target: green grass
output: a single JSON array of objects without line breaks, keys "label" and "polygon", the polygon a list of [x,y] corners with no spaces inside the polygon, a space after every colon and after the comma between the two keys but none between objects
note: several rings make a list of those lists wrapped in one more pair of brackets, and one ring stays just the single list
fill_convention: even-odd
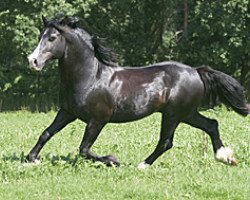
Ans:
[{"label": "green grass", "polygon": [[12,199],[24,200],[42,199],[64,200],[81,199],[101,200],[112,199],[120,200],[127,199],[138,199],[142,200],[155,199],[173,200],[188,199],[234,200],[249,199],[250,191],[250,117],[245,118],[224,109],[202,112],[211,118],[215,118],[219,121],[222,141],[234,150],[239,166],[232,167],[216,162],[213,155],[210,139],[204,136],[203,132],[185,125],[179,126],[175,134],[174,147],[162,156],[150,167],[143,172],[136,168],[137,164],[144,160],[154,149],[159,136],[160,120],[160,115],[156,114],[136,122],[124,124],[110,124],[105,127],[92,149],[99,155],[114,154],[121,163],[120,168],[106,167],[99,163],[93,163],[78,156],[78,147],[81,141],[85,125],[79,121],[75,121],[60,132],[47,144],[41,152],[42,163],[38,166],[22,163],[24,157],[34,145],[42,131],[52,122],[56,112],[42,113],[32,113],[25,111],[6,113],[0,113],[1,120],[0,125],[1,129],[0,138],[0,198],[5,200]]}]

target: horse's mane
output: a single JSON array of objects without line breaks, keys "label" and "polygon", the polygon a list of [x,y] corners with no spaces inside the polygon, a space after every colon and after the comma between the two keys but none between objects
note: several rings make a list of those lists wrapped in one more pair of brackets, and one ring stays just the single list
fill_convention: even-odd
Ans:
[{"label": "horse's mane", "polygon": [[94,48],[95,57],[100,61],[105,64],[111,65],[112,66],[116,66],[113,64],[117,62],[117,55],[109,48],[104,46],[103,43],[103,39],[102,39],[97,36],[93,36],[91,42]]},{"label": "horse's mane", "polygon": [[117,54],[116,54],[109,48],[103,45],[104,41],[105,42],[103,38],[101,38],[94,34],[91,34],[90,28],[85,20],[77,17],[70,17],[66,16],[63,14],[57,14],[56,16],[48,21],[48,23],[56,23],[63,26],[67,26],[74,30],[75,33],[81,38],[82,38],[89,47],[94,50],[95,57],[102,63],[108,65],[112,66],[116,66],[117,58]]}]

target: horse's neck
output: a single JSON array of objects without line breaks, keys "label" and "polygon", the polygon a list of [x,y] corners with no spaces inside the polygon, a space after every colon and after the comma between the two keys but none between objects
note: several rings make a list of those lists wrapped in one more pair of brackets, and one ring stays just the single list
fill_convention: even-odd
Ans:
[{"label": "horse's neck", "polygon": [[60,60],[59,62],[60,70],[61,84],[62,84],[69,89],[71,88],[80,87],[86,87],[94,81],[95,81],[95,77],[98,69],[98,62],[96,58],[92,57],[88,58],[89,59],[84,59],[79,56],[79,57],[80,58],[73,62],[72,61],[67,59],[65,60]]}]

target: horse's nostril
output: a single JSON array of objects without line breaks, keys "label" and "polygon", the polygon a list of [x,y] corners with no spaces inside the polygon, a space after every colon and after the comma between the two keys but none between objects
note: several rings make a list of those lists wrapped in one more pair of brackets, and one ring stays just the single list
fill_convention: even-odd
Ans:
[{"label": "horse's nostril", "polygon": [[34,59],[33,62],[36,67],[38,64],[37,59]]}]

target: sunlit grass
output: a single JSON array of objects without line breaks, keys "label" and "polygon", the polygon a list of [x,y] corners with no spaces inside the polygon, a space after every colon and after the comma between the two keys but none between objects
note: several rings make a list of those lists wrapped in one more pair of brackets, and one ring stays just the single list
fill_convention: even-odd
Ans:
[{"label": "sunlit grass", "polygon": [[217,119],[220,125],[221,137],[225,144],[231,147],[235,152],[238,163],[238,167],[229,167],[215,161],[210,140],[203,132],[186,125],[179,126],[175,134],[174,147],[162,156],[147,170],[141,171],[136,168],[137,164],[145,159],[154,149],[159,137],[160,121],[160,114],[156,114],[142,120],[125,124],[109,124],[105,127],[92,149],[99,155],[114,154],[122,164],[120,168],[108,168],[99,163],[93,163],[78,156],[78,150],[83,134],[85,126],[82,122],[78,120],[69,125],[55,136],[44,148],[40,154],[42,163],[36,166],[22,162],[25,156],[35,144],[40,134],[53,120],[56,112],[42,113],[32,113],[24,111],[0,114],[1,119],[0,124],[1,128],[0,141],[0,199],[133,199],[215,199],[248,199],[250,192],[250,133],[250,117],[243,118],[233,112],[222,109],[203,112],[206,116]]}]

